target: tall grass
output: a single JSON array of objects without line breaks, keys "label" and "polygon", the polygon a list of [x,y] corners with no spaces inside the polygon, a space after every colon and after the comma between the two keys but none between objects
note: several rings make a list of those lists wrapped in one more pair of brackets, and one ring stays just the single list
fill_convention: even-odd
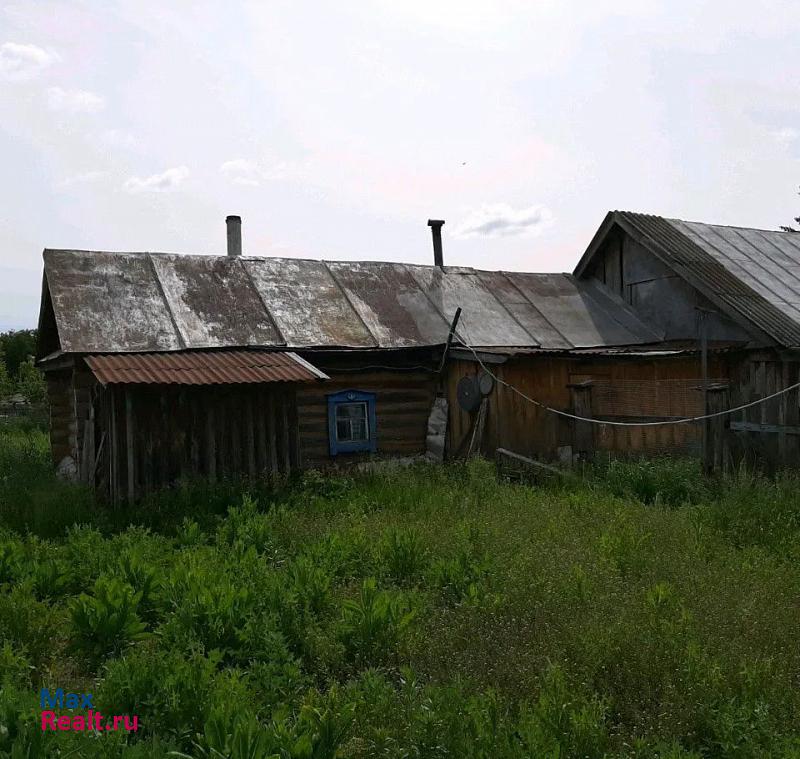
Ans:
[{"label": "tall grass", "polygon": [[[788,757],[800,755],[800,627],[797,623],[797,594],[800,587],[800,498],[794,474],[767,479],[741,471],[726,481],[704,482],[693,461],[618,462],[589,470],[584,481],[534,488],[496,481],[491,465],[481,461],[336,477],[313,473],[277,489],[234,483],[188,483],[131,509],[109,510],[93,503],[87,492],[52,479],[43,439],[34,429],[0,437],[0,756],[161,757],[173,752],[192,757],[467,757],[521,759],[525,757]],[[43,735],[36,722],[37,687],[93,692],[103,713],[139,714],[141,729],[136,735]]]}]

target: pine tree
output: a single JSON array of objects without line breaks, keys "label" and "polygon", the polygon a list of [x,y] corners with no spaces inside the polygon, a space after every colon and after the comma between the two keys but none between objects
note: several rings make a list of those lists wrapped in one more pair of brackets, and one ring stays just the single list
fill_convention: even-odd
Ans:
[{"label": "pine tree", "polygon": [[[780,229],[786,232],[800,232],[800,230],[795,228],[792,226],[781,226]],[[794,222],[800,226],[800,216],[796,216],[798,217],[794,217]]]}]

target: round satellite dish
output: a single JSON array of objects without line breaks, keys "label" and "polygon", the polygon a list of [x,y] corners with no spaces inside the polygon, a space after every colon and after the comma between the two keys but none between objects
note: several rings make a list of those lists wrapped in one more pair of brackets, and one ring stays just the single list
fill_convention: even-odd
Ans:
[{"label": "round satellite dish", "polygon": [[492,392],[494,384],[494,379],[488,372],[484,371],[478,376],[478,384],[479,390],[482,396],[488,396]]},{"label": "round satellite dish", "polygon": [[457,399],[460,407],[465,411],[470,412],[474,411],[479,407],[481,400],[481,394],[477,378],[473,376],[465,376],[460,379],[457,386]]}]

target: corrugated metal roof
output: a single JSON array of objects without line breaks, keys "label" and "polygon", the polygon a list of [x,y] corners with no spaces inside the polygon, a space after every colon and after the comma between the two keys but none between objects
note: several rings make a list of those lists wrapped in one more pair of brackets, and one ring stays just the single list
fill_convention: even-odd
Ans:
[{"label": "corrugated metal roof", "polygon": [[46,282],[51,294],[62,351],[69,353],[157,352],[186,349],[261,347],[385,349],[443,345],[456,308],[463,308],[458,333],[472,345],[568,348],[652,342],[660,339],[624,302],[568,274],[529,274],[483,271],[461,267],[437,267],[378,262],[331,262],[296,259],[44,250]]},{"label": "corrugated metal roof", "polygon": [[207,385],[248,383],[305,382],[329,378],[325,374],[292,352],[260,351],[220,351],[212,352],[182,351],[167,353],[138,353],[86,356],[85,360],[94,374],[101,383]]},{"label": "corrugated metal roof", "polygon": [[800,346],[800,234],[700,223],[643,214],[617,211],[614,218],[645,235],[654,253],[677,272],[713,300],[719,301],[740,319],[747,320],[783,346]]}]

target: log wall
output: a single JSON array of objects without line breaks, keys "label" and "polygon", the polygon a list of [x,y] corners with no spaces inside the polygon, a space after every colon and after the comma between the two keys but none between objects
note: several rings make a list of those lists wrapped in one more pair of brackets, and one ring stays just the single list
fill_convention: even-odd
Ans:
[{"label": "log wall", "polygon": [[[340,361],[335,367],[323,366],[332,379],[323,383],[298,387],[297,405],[299,425],[301,465],[305,467],[322,467],[335,463],[347,463],[369,458],[371,454],[361,453],[340,454],[333,458],[329,452],[327,396],[343,390],[359,390],[376,394],[377,456],[411,456],[425,454],[426,447],[427,422],[436,393],[437,375],[431,371],[408,371],[380,370],[348,371],[352,368],[369,363],[363,356],[350,362]],[[308,359],[315,363],[313,356]]]}]

